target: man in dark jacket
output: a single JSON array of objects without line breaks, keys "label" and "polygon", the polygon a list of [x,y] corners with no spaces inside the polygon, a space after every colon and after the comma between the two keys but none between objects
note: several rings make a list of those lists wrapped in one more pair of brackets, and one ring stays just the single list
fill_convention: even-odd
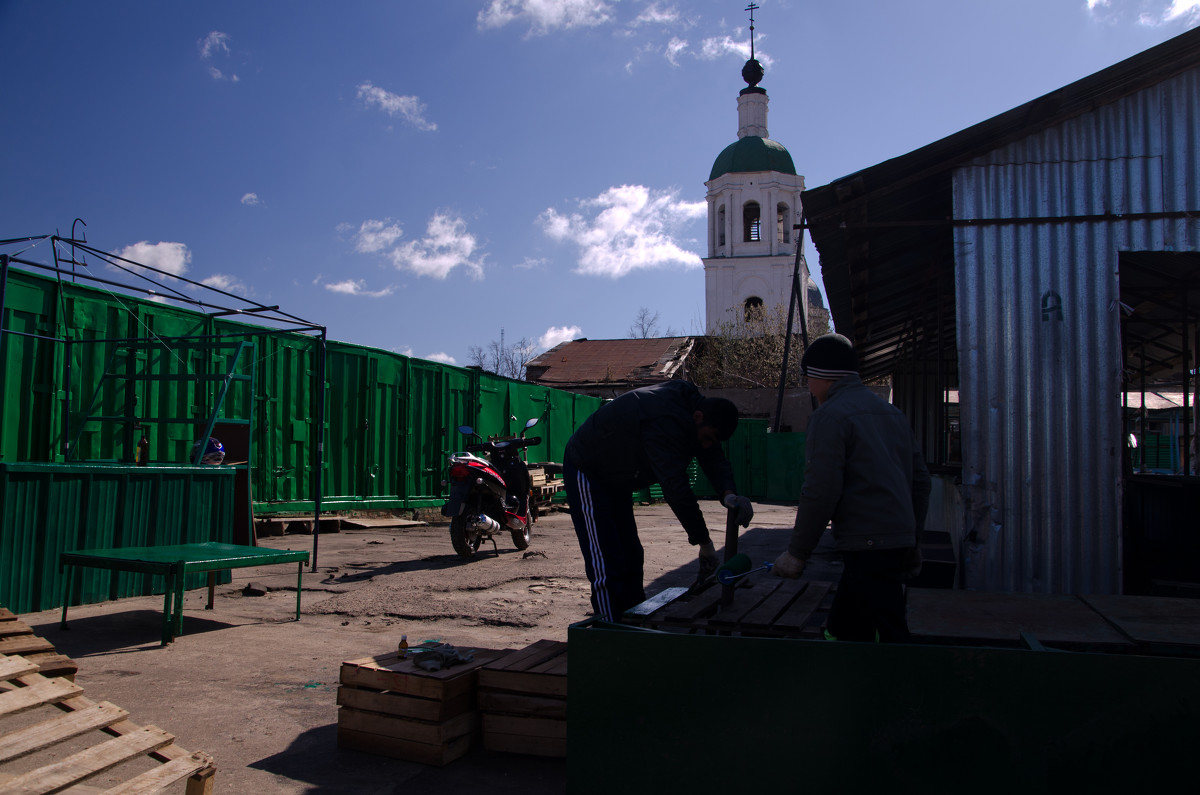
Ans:
[{"label": "man in dark jacket", "polygon": [[802,357],[801,371],[819,405],[810,420],[806,437],[805,477],[789,547],[777,558],[772,572],[781,577],[799,577],[827,525],[832,521],[832,534],[845,564],[826,626],[829,635],[844,640],[903,642],[909,639],[903,588],[903,576],[920,562],[917,549],[929,502],[931,478],[906,417],[899,410],[867,388],[859,378],[857,356],[850,341],[840,334],[827,334],[813,341]]},{"label": "man in dark jacket", "polygon": [[592,588],[592,604],[596,615],[613,622],[619,620],[624,611],[644,601],[643,569],[644,555],[633,514],[632,492],[660,483],[665,498],[685,530],[690,544],[698,547],[702,575],[713,572],[720,562],[688,477],[687,469],[694,457],[729,509],[738,511],[738,522],[745,528],[754,514],[749,499],[737,495],[730,466],[718,443],[731,437],[738,423],[738,410],[728,399],[704,397],[690,382],[672,381],[628,392],[601,407],[581,425],[568,442],[564,456],[564,478],[570,510]]}]

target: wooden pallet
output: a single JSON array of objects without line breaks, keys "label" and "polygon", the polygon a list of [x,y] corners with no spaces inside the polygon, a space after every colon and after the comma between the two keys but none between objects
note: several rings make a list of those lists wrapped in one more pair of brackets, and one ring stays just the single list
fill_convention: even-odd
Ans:
[{"label": "wooden pallet", "polygon": [[509,653],[505,650],[472,649],[473,661],[431,672],[415,666],[414,658],[420,647],[415,647],[404,660],[395,652],[342,663],[338,696],[338,746],[433,765],[444,765],[466,754],[478,733],[480,717],[476,704],[477,671],[483,666]]},{"label": "wooden pallet", "polygon": [[[186,795],[212,795],[216,766],[208,754],[188,752],[174,743],[174,736],[155,726],[140,726],[128,720],[128,712],[106,701],[97,703],[83,696],[83,688],[65,678],[45,676],[36,663],[20,655],[0,657],[0,793],[8,795],[56,792],[142,757],[159,763],[101,792],[110,793],[151,793],[186,779]],[[43,720],[31,722],[27,719],[35,709],[47,714]],[[76,752],[80,741],[95,741]],[[26,759],[18,773],[14,761]],[[24,720],[13,719],[22,713]],[[124,776],[119,768],[113,773]]]},{"label": "wooden pallet", "polygon": [[73,681],[78,669],[77,664],[69,657],[59,654],[50,642],[34,634],[32,629],[8,609],[0,607],[0,655],[20,655],[40,666],[41,675],[52,677],[62,677]]},{"label": "wooden pallet", "polygon": [[520,651],[512,653],[481,668],[479,674],[478,699],[482,717],[484,747],[490,750],[555,757],[565,757],[567,737],[567,643],[541,640]]},{"label": "wooden pallet", "polygon": [[832,599],[833,584],[821,581],[760,578],[747,587],[734,588],[731,604],[723,605],[723,588],[715,584],[697,593],[656,604],[653,598],[644,603],[649,609],[648,613],[635,608],[624,616],[624,622],[661,630],[744,635],[767,637],[819,637]]}]

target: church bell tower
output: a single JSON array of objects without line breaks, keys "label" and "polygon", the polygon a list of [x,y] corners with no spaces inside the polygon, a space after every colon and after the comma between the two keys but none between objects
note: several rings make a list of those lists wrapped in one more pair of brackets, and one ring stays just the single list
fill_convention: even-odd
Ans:
[{"label": "church bell tower", "polygon": [[[737,327],[744,321],[760,318],[787,317],[797,246],[802,244],[800,231],[792,228],[802,218],[801,198],[805,178],[797,174],[791,155],[783,145],[769,138],[767,124],[768,95],[759,84],[765,71],[754,55],[753,3],[751,3],[751,56],[741,71],[747,85],[738,95],[738,140],[725,148],[715,160],[707,182],[708,226],[708,256],[704,258],[706,303],[706,330],[710,335]],[[800,269],[800,312],[808,313],[809,273],[801,252]]]}]

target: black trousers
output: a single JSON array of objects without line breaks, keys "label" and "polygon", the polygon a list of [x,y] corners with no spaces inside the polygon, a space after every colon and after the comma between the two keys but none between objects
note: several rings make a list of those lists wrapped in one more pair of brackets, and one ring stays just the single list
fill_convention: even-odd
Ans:
[{"label": "black trousers", "polygon": [[828,632],[839,640],[861,641],[908,642],[910,637],[906,616],[906,602],[901,578],[911,552],[910,548],[888,550],[843,552],[844,568],[831,608],[827,626]]},{"label": "black trousers", "polygon": [[632,495],[628,490],[613,489],[589,479],[585,474],[569,464],[564,462],[563,474],[571,516],[584,559],[586,572],[592,587],[591,602],[596,615],[612,622],[619,621],[624,611],[645,601],[644,580],[644,550],[640,542],[634,517]]}]

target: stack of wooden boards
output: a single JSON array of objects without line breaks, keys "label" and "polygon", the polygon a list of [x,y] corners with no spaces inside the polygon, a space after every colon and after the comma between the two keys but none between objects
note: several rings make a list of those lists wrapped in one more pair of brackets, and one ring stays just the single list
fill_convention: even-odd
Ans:
[{"label": "stack of wooden boards", "polygon": [[490,750],[558,757],[566,757],[567,643],[541,640],[520,651],[471,649],[472,660],[435,671],[424,671],[413,662],[422,647],[414,647],[404,659],[394,652],[342,663],[340,675],[338,733],[338,746],[433,765],[444,765],[465,755],[482,733],[484,747]]},{"label": "stack of wooden boards", "polygon": [[68,657],[59,654],[50,642],[34,634],[32,629],[8,609],[0,607],[0,655],[19,655],[38,665],[43,676],[52,677],[61,677],[73,681],[77,670],[77,664]]},{"label": "stack of wooden boards", "polygon": [[480,667],[508,654],[507,650],[470,649],[473,660],[436,671],[424,671],[414,663],[419,647],[413,647],[405,658],[394,652],[342,663],[337,701],[340,706],[338,721],[338,746],[433,765],[443,765],[466,754],[478,732],[480,718],[476,700],[477,674]]},{"label": "stack of wooden boards", "polygon": [[550,462],[542,462],[535,464],[527,464],[534,501],[538,504],[548,504],[558,492],[562,490],[564,486],[561,476],[561,465]]},{"label": "stack of wooden boards", "polygon": [[567,738],[567,643],[541,640],[520,651],[511,653],[482,667],[479,672],[478,702],[482,715],[484,747],[490,750],[565,758]]},{"label": "stack of wooden boards", "polygon": [[[71,677],[47,675],[53,667],[64,668],[63,659],[51,646],[49,651],[34,651],[51,664],[46,668],[22,655],[0,655],[0,793],[49,793],[75,787],[86,779],[89,792],[120,793],[156,792],[186,778],[186,795],[207,795],[212,792],[216,766],[207,754],[189,752],[174,743],[174,736],[154,726],[140,726],[127,719],[129,712],[107,701],[97,703],[83,696],[83,688],[72,681],[75,671],[73,662],[69,665]],[[11,629],[16,622],[6,610],[0,625]],[[4,640],[25,637],[10,633]]]}]

